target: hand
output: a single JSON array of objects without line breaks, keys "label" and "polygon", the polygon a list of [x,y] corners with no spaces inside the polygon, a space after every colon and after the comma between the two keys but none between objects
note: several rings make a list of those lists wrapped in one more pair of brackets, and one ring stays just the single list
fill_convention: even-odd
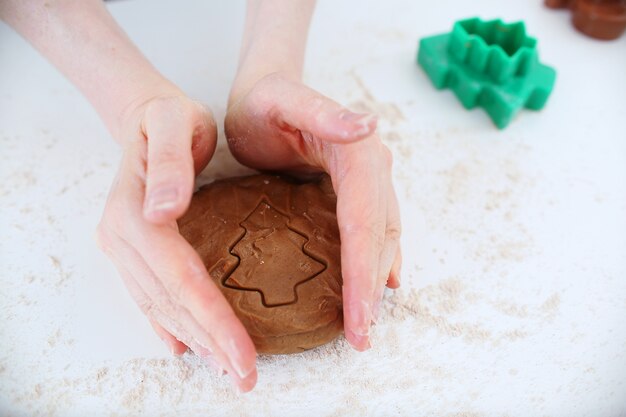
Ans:
[{"label": "hand", "polygon": [[132,295],[174,353],[181,354],[189,347],[199,355],[217,363],[229,372],[239,390],[249,391],[256,382],[255,349],[247,333],[218,289],[214,286],[197,254],[178,233],[176,219],[188,208],[193,188],[194,176],[207,164],[215,149],[216,129],[211,115],[207,110],[190,100],[159,73],[131,42],[100,0],[60,1],[47,2],[10,0],[0,2],[0,17],[12,26],[48,58],[90,101],[111,133],[124,146],[124,156],[117,178],[113,184],[98,232],[98,241],[103,250],[112,258]]},{"label": "hand", "polygon": [[216,147],[216,127],[211,114],[206,108],[190,100],[177,90],[168,90],[165,94],[155,95],[130,108],[121,119],[122,142],[124,151],[120,169],[111,189],[97,235],[100,247],[114,262],[132,296],[151,322],[156,332],[169,346],[173,353],[182,354],[189,348],[215,366],[227,371],[240,391],[249,391],[256,384],[255,348],[246,331],[219,290],[212,283],[199,256],[178,232],[176,220],[186,211],[192,195],[195,175],[206,166]]},{"label": "hand", "polygon": [[369,330],[371,322],[377,318],[385,285],[391,288],[398,288],[401,259],[399,241],[401,227],[398,205],[391,177],[391,153],[375,134],[376,118],[370,115],[354,113],[305,86],[295,78],[279,73],[272,73],[257,81],[246,91],[234,85],[225,122],[225,130],[232,153],[243,164],[261,170],[278,170],[300,175],[311,175],[325,171],[330,174],[337,197],[337,216],[341,240],[341,256],[343,281],[344,323],[346,339],[359,351],[369,348]]}]

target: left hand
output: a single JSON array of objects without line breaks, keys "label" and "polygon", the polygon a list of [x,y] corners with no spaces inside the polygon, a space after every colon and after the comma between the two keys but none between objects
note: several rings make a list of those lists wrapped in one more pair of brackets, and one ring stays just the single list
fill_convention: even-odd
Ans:
[{"label": "left hand", "polygon": [[400,284],[399,276],[401,261],[399,241],[401,230],[399,209],[391,175],[392,154],[375,133],[376,119],[373,115],[353,113],[337,103],[309,88],[296,79],[281,73],[272,73],[258,80],[245,92],[233,87],[225,122],[225,131],[231,151],[242,164],[261,170],[283,171],[300,176],[308,176],[326,172],[330,175],[337,197],[337,216],[341,240],[341,256],[343,281],[344,327],[347,340],[358,350],[370,348],[369,333],[371,322],[376,320],[385,286],[396,289]]},{"label": "left hand", "polygon": [[131,295],[152,324],[156,332],[175,354],[182,354],[189,347],[200,357],[220,369],[227,370],[235,386],[243,392],[251,390],[257,379],[255,347],[250,337],[223,295],[211,280],[198,254],[180,234],[176,220],[187,210],[192,196],[195,175],[206,166],[214,152],[217,134],[212,115],[208,109],[187,97],[175,86],[164,83],[128,108],[120,119],[120,141],[123,145],[124,154],[118,175],[112,186],[97,234],[98,244],[115,264]]}]

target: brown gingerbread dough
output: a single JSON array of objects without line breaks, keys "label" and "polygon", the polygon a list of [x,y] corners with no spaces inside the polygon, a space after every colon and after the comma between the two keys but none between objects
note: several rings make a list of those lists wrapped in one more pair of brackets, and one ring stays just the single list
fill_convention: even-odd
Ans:
[{"label": "brown gingerbread dough", "polygon": [[329,342],[340,334],[343,327],[340,255],[340,243],[336,215],[336,198],[327,175],[320,182],[300,184],[279,176],[269,175],[255,175],[217,181],[201,188],[193,197],[189,210],[178,222],[180,232],[199,253],[211,278],[222,292],[249,333],[259,353],[279,354],[300,352]]}]

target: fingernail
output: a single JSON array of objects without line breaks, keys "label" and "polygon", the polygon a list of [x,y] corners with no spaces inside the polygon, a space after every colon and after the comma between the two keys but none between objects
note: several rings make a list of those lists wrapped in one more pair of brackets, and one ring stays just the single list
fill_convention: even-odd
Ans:
[{"label": "fingernail", "polygon": [[153,191],[148,198],[147,205],[147,210],[150,212],[154,212],[163,211],[169,209],[173,207],[177,204],[179,196],[179,191],[177,187],[163,187],[165,188],[160,188]]},{"label": "fingernail", "polygon": [[368,113],[357,113],[346,110],[345,110],[340,113],[339,118],[344,121],[351,122],[358,121],[365,118],[371,117],[372,115]]},{"label": "fingernail", "polygon": [[240,350],[237,344],[234,339],[230,339],[229,344],[229,349],[226,350],[227,355],[234,370],[237,375],[240,379],[244,379],[248,376],[253,372],[255,368],[254,364],[248,369],[245,368],[243,364],[244,360]]},{"label": "fingernail", "polygon": [[351,123],[357,126],[357,129],[351,131],[352,135],[363,135],[368,133],[373,130],[372,122],[373,124],[378,119],[375,115],[368,113],[355,113],[346,111],[339,115],[341,120]]}]

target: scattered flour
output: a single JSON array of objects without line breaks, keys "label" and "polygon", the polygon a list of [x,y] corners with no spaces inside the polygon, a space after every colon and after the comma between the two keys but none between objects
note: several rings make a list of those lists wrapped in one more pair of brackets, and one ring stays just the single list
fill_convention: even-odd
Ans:
[{"label": "scattered flour", "polygon": [[[181,410],[200,412],[214,412],[219,415],[258,415],[258,410],[265,410],[265,414],[272,414],[272,404],[290,392],[290,398],[298,398],[297,392],[314,389],[325,395],[335,396],[336,409],[328,415],[365,414],[376,412],[359,403],[363,395],[383,395],[388,392],[405,393],[415,389],[426,374],[429,383],[456,377],[452,369],[428,362],[427,353],[416,343],[429,332],[435,332],[435,337],[459,339],[464,343],[497,345],[501,343],[513,343],[528,336],[528,331],[516,328],[497,329],[488,320],[471,322],[463,319],[464,314],[476,306],[487,304],[493,307],[493,314],[520,316],[539,323],[545,319],[545,310],[558,310],[558,296],[553,296],[537,306],[516,306],[510,303],[493,300],[482,294],[466,297],[471,290],[461,279],[453,277],[421,289],[397,290],[385,298],[380,321],[373,330],[373,348],[366,354],[355,353],[343,338],[322,347],[296,355],[263,356],[258,359],[260,381],[256,391],[242,396],[231,388],[227,377],[219,377],[211,367],[193,354],[186,354],[179,358],[156,359],[137,358],[121,363],[98,367],[79,375],[51,378],[42,374],[39,382],[30,386],[15,387],[4,394],[0,383],[0,395],[8,396],[14,405],[25,414],[35,416],[64,416],[68,410],[89,410],[96,406],[103,414],[120,416],[151,415],[174,416]],[[403,360],[413,371],[382,377],[377,367],[397,368],[394,362]],[[48,347],[69,346],[60,330],[56,330],[48,338]],[[330,373],[342,389],[337,393],[323,383]],[[0,373],[2,378],[13,377],[6,360],[1,360]],[[414,337],[408,340],[399,335],[407,333],[402,326],[408,326]],[[360,369],[364,377],[355,377],[354,369]],[[345,374],[336,370],[352,370]],[[104,399],[117,398],[113,403]]]}]

